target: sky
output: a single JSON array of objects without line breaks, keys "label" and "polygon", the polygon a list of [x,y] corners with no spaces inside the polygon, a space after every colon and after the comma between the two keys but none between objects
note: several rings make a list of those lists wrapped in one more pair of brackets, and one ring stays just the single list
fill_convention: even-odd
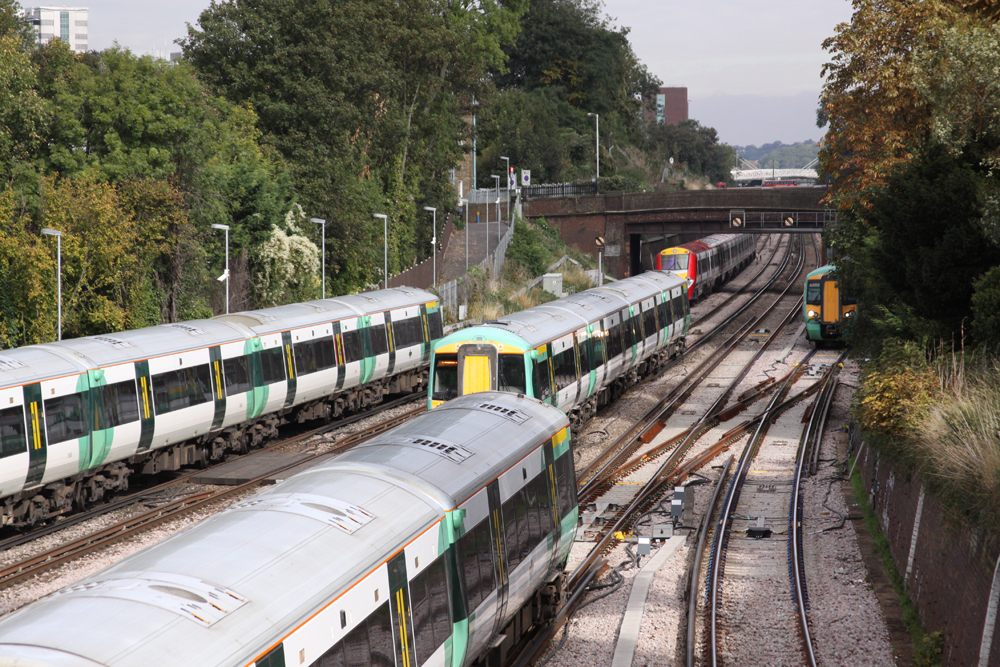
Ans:
[{"label": "sky", "polygon": [[[829,58],[820,43],[833,34],[836,24],[851,20],[850,0],[767,0],[761,3],[744,0],[719,0],[695,2],[688,0],[604,0],[605,12],[621,26],[631,27],[629,38],[638,57],[665,85],[688,87],[689,114],[704,125],[717,128],[721,141],[734,145],[819,140],[824,132],[815,126],[815,113],[822,84],[821,67]],[[167,53],[180,50],[174,41],[187,35],[185,23],[196,24],[200,12],[208,6],[210,0],[174,0],[167,2],[124,0],[89,0],[78,4],[89,7],[89,47],[100,51],[111,46],[115,41],[137,53]]]}]

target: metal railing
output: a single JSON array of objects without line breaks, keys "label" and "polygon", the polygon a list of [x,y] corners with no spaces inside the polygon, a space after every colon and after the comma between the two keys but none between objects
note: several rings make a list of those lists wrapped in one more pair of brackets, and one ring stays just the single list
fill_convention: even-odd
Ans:
[{"label": "metal railing", "polygon": [[[488,274],[499,276],[504,265],[506,252],[512,240],[515,225],[512,220],[493,252],[476,265]],[[459,302],[463,300],[466,295],[467,288],[466,281],[469,274],[468,273],[458,278],[438,286],[437,290],[442,306],[453,313],[457,313]]]},{"label": "metal railing", "polygon": [[544,184],[527,186],[521,186],[521,195],[526,198],[552,198],[595,195],[599,194],[597,182],[583,183]]}]

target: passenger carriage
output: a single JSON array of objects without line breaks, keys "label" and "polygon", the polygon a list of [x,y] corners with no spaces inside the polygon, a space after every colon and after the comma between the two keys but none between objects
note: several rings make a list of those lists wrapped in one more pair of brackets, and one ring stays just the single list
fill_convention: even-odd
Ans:
[{"label": "passenger carriage", "polygon": [[756,257],[756,235],[748,234],[719,234],[709,236],[695,241],[661,251],[656,260],[656,269],[673,272],[689,281],[688,292],[689,300],[694,301],[711,292],[733,277]]},{"label": "passenger carriage", "polygon": [[668,359],[682,351],[691,320],[684,280],[672,273],[651,271],[548,303],[450,334],[434,346],[429,409],[455,397],[482,391],[497,390],[523,393],[549,403],[568,413],[574,424],[584,421],[644,375],[662,366]]},{"label": "passenger carriage", "polygon": [[138,330],[26,347],[0,352],[0,497],[3,525],[31,524],[99,499],[105,492],[127,488],[129,473],[134,469],[147,474],[220,459],[228,452],[243,452],[274,434],[283,421],[334,417],[381,401],[384,394],[416,390],[426,379],[431,342],[442,336],[441,317],[435,295],[421,290],[400,288],[220,316],[214,319],[164,325]]},{"label": "passenger carriage", "polygon": [[568,419],[559,411],[526,396],[489,392],[459,399],[278,484],[96,574],[37,601],[0,620],[0,667],[147,667],[151,665],[191,665],[237,667],[327,667],[356,665],[458,667],[486,660],[498,665],[532,625],[552,616],[558,605],[562,572],[575,535],[579,516]]}]

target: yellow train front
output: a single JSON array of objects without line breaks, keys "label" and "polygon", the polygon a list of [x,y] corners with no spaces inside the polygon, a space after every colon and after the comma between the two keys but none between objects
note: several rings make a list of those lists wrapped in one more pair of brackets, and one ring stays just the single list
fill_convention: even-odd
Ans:
[{"label": "yellow train front", "polygon": [[819,344],[823,342],[839,340],[842,336],[844,322],[854,318],[857,313],[857,299],[842,295],[835,272],[837,268],[833,265],[826,265],[808,274],[805,283],[805,288],[803,312],[806,325],[807,338]]}]

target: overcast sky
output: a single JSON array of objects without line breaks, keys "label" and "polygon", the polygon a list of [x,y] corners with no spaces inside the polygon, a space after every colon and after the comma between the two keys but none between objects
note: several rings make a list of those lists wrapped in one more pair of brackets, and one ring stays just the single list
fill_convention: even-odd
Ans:
[{"label": "overcast sky", "polygon": [[[641,61],[667,85],[688,87],[691,117],[717,129],[723,142],[739,145],[818,140],[824,131],[815,127],[815,111],[822,82],[819,71],[828,58],[820,45],[838,23],[849,21],[852,7],[849,0],[788,0],[691,2],[687,0],[604,0],[607,13],[620,25],[631,27],[630,39]],[[186,35],[185,23],[196,24],[200,12],[209,5],[209,0],[174,0],[167,2],[124,0],[91,0],[78,4],[89,7],[89,48],[102,50],[116,41],[138,53],[179,51],[173,41]]]}]

